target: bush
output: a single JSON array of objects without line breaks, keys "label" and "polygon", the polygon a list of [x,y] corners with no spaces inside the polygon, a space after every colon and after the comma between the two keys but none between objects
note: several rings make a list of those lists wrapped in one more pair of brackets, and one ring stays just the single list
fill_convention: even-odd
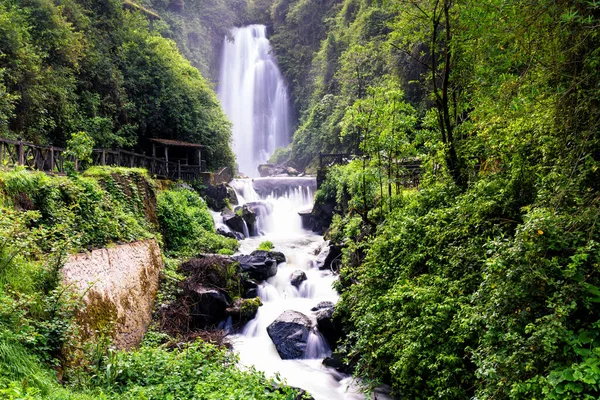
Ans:
[{"label": "bush", "polygon": [[171,351],[164,348],[144,347],[137,351],[128,353],[120,352],[112,353],[107,356],[103,367],[95,373],[94,384],[98,387],[102,387],[111,398],[134,399],[142,398],[211,399],[293,399],[297,395],[292,388],[280,387],[280,382],[266,378],[263,374],[252,369],[245,371],[238,369],[236,357],[225,349],[209,344],[199,342]]},{"label": "bush", "polygon": [[166,251],[172,255],[183,255],[192,256],[204,252],[215,253],[223,249],[231,251],[237,250],[238,242],[234,239],[226,238],[220,235],[216,234],[212,217],[205,202],[196,192],[182,188],[160,192],[157,197],[157,215],[165,240]]}]

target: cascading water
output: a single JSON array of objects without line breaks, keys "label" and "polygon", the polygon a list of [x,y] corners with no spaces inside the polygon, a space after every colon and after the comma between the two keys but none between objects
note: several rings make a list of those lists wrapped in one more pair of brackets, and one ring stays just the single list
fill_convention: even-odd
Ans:
[{"label": "cascading water", "polygon": [[[277,374],[286,380],[287,384],[305,389],[317,400],[356,399],[364,398],[350,377],[322,365],[323,358],[332,354],[329,345],[315,327],[309,335],[304,358],[297,360],[282,360],[267,332],[267,326],[286,310],[298,311],[309,317],[316,327],[315,314],[310,310],[322,301],[337,302],[338,295],[332,287],[335,276],[329,271],[322,271],[314,267],[315,252],[323,243],[323,238],[302,228],[298,211],[313,203],[315,178],[265,178],[236,180],[231,183],[241,203],[262,201],[269,204],[270,214],[261,217],[263,236],[246,239],[240,242],[240,254],[250,254],[263,241],[271,241],[277,250],[285,254],[286,262],[279,265],[277,274],[260,284],[258,293],[263,303],[254,319],[246,324],[241,332],[230,336],[235,350],[239,353],[241,364],[255,367],[271,376]],[[308,278],[297,287],[293,286],[289,277],[297,270],[303,271]],[[260,194],[256,192],[255,186],[260,187]]]},{"label": "cascading water", "polygon": [[[267,331],[267,327],[286,310],[301,312],[315,323],[316,315],[310,310],[322,301],[336,302],[339,296],[332,287],[335,278],[331,272],[314,268],[316,250],[323,245],[323,238],[303,229],[298,212],[312,206],[316,185],[315,177],[295,178],[278,178],[237,179],[231,182],[240,203],[255,212],[256,220],[251,229],[245,228],[243,233],[246,238],[240,242],[240,254],[250,254],[264,241],[271,241],[277,250],[285,254],[286,262],[279,264],[277,274],[260,284],[257,292],[263,303],[254,319],[246,324],[242,331],[231,336],[235,350],[239,353],[242,364],[255,367],[271,376],[278,374],[290,385],[306,389],[316,400],[359,399],[365,398],[357,389],[351,378],[323,365],[321,360],[332,352],[324,338],[315,327],[310,331],[302,359],[282,361]],[[258,164],[265,162],[277,147],[285,146],[289,143],[291,126],[287,90],[272,54],[264,25],[253,25],[232,30],[233,41],[225,40],[218,93],[225,111],[233,123],[233,146],[241,173],[256,177]],[[290,278],[299,269],[308,277],[297,286],[292,285]],[[217,226],[228,231],[221,215],[214,214]],[[223,321],[223,328],[230,328],[230,322]]]},{"label": "cascading water", "polygon": [[266,27],[262,25],[253,25],[245,27],[231,29],[233,40],[224,39],[218,94],[225,112],[233,123],[233,148],[237,158],[240,172],[250,176],[257,176],[257,166],[267,161],[276,148],[288,146],[291,135],[291,127],[290,104],[286,86],[271,51],[271,47],[266,35]]}]

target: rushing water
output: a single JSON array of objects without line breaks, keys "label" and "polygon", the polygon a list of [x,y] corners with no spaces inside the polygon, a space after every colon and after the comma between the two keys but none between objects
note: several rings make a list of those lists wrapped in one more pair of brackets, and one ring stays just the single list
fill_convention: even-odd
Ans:
[{"label": "rushing water", "polygon": [[[264,201],[270,204],[272,210],[271,214],[259,217],[264,235],[240,241],[240,253],[248,254],[255,250],[261,242],[268,240],[274,243],[275,249],[284,253],[287,261],[279,265],[277,275],[262,283],[259,289],[259,296],[263,303],[254,319],[246,324],[242,331],[231,336],[234,349],[239,353],[241,364],[248,366],[253,366],[271,376],[278,374],[290,385],[305,389],[318,400],[353,399],[364,399],[351,377],[321,365],[323,358],[330,355],[331,351],[326,341],[316,329],[311,333],[304,358],[300,360],[282,360],[267,333],[266,327],[287,309],[301,312],[313,320],[316,327],[315,315],[310,309],[322,301],[337,302],[338,295],[332,287],[335,276],[329,271],[321,271],[312,267],[316,252],[323,244],[323,238],[301,228],[301,221],[297,211],[311,204],[314,196],[314,180],[297,178],[297,187],[286,182],[286,191],[279,190],[279,197],[275,192],[258,195],[254,189],[251,180],[233,180],[232,185],[242,201]],[[297,288],[290,284],[290,275],[297,270],[303,270],[308,278]],[[273,182],[286,180],[278,178],[268,178]]]},{"label": "rushing water", "polygon": [[[264,241],[272,241],[276,250],[284,253],[287,261],[279,265],[277,275],[260,284],[258,293],[263,303],[254,319],[246,324],[242,331],[230,336],[242,364],[255,367],[270,376],[278,375],[290,385],[305,389],[318,400],[340,400],[364,398],[350,377],[322,365],[322,360],[332,352],[326,341],[316,328],[312,329],[303,360],[282,360],[267,333],[267,326],[286,310],[298,311],[308,316],[316,327],[315,314],[310,310],[322,301],[338,302],[338,295],[332,287],[335,278],[331,272],[312,268],[317,251],[323,244],[322,237],[302,229],[299,210],[312,206],[316,184],[314,178],[259,178],[234,180],[231,185],[236,191],[240,204],[259,201],[265,202],[264,206],[253,208],[261,211],[251,233],[246,225],[244,236],[259,235],[241,241],[240,253],[249,254]],[[218,93],[225,111],[233,123],[233,148],[241,172],[249,176],[257,176],[257,165],[265,162],[275,149],[289,144],[291,126],[287,90],[272,54],[265,27],[260,24],[233,29],[231,33],[233,40],[224,40],[221,72]],[[290,282],[290,275],[297,270],[303,270],[308,278],[296,288]],[[227,229],[219,215],[215,213],[215,221],[220,228]]]},{"label": "rushing water", "polygon": [[232,40],[228,38],[224,39],[218,94],[225,112],[233,123],[233,148],[236,155],[240,171],[248,176],[257,176],[257,166],[267,161],[276,148],[288,146],[291,135],[290,103],[286,86],[271,51],[271,47],[266,35],[266,27],[262,25],[253,25],[231,30]]}]

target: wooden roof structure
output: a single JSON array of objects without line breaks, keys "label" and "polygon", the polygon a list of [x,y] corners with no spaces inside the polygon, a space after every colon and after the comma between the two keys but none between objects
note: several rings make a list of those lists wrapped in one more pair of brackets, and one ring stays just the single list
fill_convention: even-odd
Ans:
[{"label": "wooden roof structure", "polygon": [[168,139],[155,138],[151,138],[150,141],[164,146],[181,147],[202,148],[206,146],[204,146],[200,144],[181,141]]}]

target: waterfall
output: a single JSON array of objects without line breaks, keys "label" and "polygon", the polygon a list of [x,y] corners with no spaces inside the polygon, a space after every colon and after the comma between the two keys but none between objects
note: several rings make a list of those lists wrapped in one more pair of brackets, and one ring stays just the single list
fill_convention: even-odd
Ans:
[{"label": "waterfall", "polygon": [[232,29],[231,33],[233,40],[224,38],[218,93],[225,112],[233,123],[233,149],[237,159],[240,172],[252,177],[258,175],[257,166],[266,162],[277,147],[284,147],[289,144],[291,135],[291,125],[290,104],[286,86],[271,51],[271,47],[266,35],[266,27],[262,25],[253,25],[245,27]]}]

